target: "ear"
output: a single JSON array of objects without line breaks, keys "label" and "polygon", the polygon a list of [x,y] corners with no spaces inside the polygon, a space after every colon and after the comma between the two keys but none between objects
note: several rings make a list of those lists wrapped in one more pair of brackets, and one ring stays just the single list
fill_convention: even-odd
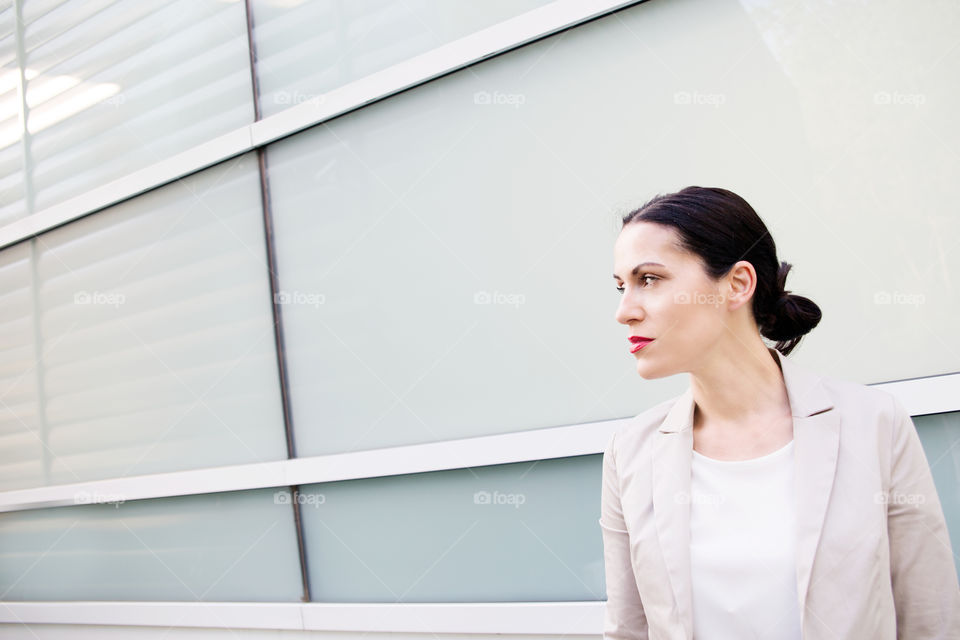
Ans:
[{"label": "ear", "polygon": [[756,271],[750,262],[742,260],[735,263],[724,277],[728,309],[732,311],[750,302],[756,287]]}]

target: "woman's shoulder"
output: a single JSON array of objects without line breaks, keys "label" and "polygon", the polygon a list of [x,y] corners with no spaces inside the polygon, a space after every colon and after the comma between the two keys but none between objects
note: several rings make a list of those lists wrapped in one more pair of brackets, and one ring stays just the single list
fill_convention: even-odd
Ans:
[{"label": "woman's shoulder", "polygon": [[821,374],[820,379],[822,384],[827,391],[836,409],[858,413],[879,413],[888,418],[894,417],[904,409],[896,396],[880,387],[855,382],[842,378]]},{"label": "woman's shoulder", "polygon": [[886,440],[899,430],[911,424],[909,412],[894,394],[880,387],[859,383],[840,377],[818,374],[822,386],[831,400],[831,410],[839,413],[841,430],[858,437],[875,434]]}]

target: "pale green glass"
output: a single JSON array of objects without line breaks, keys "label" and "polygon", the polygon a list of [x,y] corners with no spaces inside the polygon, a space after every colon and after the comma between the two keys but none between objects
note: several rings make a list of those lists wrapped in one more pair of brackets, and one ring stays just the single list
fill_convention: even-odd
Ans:
[{"label": "pale green glass", "polygon": [[601,455],[585,456],[318,484],[302,487],[301,500],[312,600],[323,602],[482,602],[603,600],[605,596],[599,514]]},{"label": "pale green glass", "polygon": [[77,503],[112,499],[115,503],[89,504],[0,514],[0,590],[6,600],[239,601],[299,601],[302,594],[298,552],[289,489],[257,490],[122,502],[123,495],[76,494]]}]

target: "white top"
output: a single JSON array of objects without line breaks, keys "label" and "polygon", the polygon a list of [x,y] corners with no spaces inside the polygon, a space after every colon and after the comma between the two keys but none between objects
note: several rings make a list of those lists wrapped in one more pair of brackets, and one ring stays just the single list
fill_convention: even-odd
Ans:
[{"label": "white top", "polygon": [[796,549],[793,445],[792,441],[779,450],[761,457],[742,461],[720,461],[693,451],[690,504],[693,640],[800,640],[800,618],[796,582]]}]

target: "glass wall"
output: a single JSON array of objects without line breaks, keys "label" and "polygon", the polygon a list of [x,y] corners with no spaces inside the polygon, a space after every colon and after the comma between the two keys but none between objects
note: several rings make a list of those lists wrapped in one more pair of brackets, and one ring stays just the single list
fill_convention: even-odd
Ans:
[{"label": "glass wall", "polygon": [[605,599],[600,531],[594,524],[600,513],[595,491],[600,481],[600,454],[579,457],[319,484],[303,487],[301,497],[312,598],[322,602],[473,602],[588,601]]},{"label": "glass wall", "polygon": [[289,495],[270,489],[145,500],[125,502],[122,495],[77,494],[78,506],[0,514],[0,590],[7,601],[34,600],[294,601],[301,599],[299,560]]},{"label": "glass wall", "polygon": [[[681,0],[639,3],[398,93],[174,180],[132,190],[123,201],[61,224],[42,225],[104,185],[129,186],[132,172],[193,157],[196,146],[226,133],[256,133],[255,112],[277,124],[288,110],[417,60],[418,56],[552,4],[545,1],[286,2],[17,0],[0,6],[0,261],[0,492],[42,488],[72,492],[74,483],[189,470],[390,448],[630,417],[686,388],[686,377],[641,381],[614,314],[619,300],[609,272],[620,217],[656,194],[692,184],[725,186],[743,195],[768,223],[782,259],[794,264],[787,287],[818,302],[825,318],[792,357],[826,375],[867,383],[958,373],[953,280],[960,258],[949,240],[960,236],[956,103],[960,50],[953,46],[960,5],[872,6],[870,21],[828,3]],[[138,500],[73,492],[74,505],[0,513],[0,590],[9,600],[301,601],[305,583],[314,602],[558,602],[603,600],[599,454],[498,465],[495,452],[486,466],[280,487]],[[916,418],[956,549],[960,549],[960,411]]]},{"label": "glass wall", "polygon": [[2,487],[8,489],[194,468],[284,459],[287,455],[280,397],[256,158],[248,154],[49,232],[0,253],[6,262],[11,329],[9,362],[18,402],[7,409],[10,417],[3,440],[11,444],[12,469],[3,464]]}]

